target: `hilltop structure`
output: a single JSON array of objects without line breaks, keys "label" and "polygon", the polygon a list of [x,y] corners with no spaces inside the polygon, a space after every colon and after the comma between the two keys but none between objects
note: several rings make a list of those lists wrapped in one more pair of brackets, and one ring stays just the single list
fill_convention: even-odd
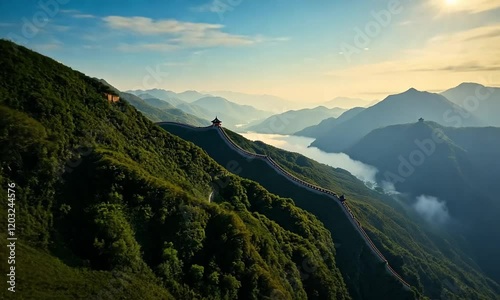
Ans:
[{"label": "hilltop structure", "polygon": [[217,118],[217,115],[216,117],[213,121],[212,119],[212,126],[215,127],[221,127],[222,122]]},{"label": "hilltop structure", "polygon": [[120,98],[119,96],[107,93],[104,93],[104,97],[109,101],[107,102],[114,103],[119,102]]}]

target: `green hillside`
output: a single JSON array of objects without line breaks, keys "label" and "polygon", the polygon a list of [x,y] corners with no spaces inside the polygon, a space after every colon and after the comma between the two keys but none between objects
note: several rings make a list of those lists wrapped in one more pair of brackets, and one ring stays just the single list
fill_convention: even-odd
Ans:
[{"label": "green hillside", "polygon": [[[274,196],[257,183],[230,174],[198,147],[162,130],[125,101],[112,104],[104,99],[103,93],[114,93],[109,87],[55,61],[9,42],[1,40],[0,46],[0,192],[6,196],[7,183],[16,183],[17,289],[16,295],[7,294],[5,279],[0,294],[1,299],[160,299],[351,299],[336,262],[335,247],[330,233],[316,217],[296,207],[290,199]],[[7,228],[7,212],[4,208],[0,217],[0,227]],[[6,260],[1,259],[0,268],[7,270]],[[1,197],[0,205],[7,207],[7,198]]]},{"label": "green hillside", "polygon": [[[406,194],[413,198],[423,195],[433,196],[445,202],[454,224],[450,226],[449,230],[465,237],[463,247],[485,272],[500,283],[500,258],[497,254],[500,250],[500,242],[496,239],[492,239],[500,234],[500,224],[497,217],[500,210],[498,178],[500,178],[500,128],[491,127],[459,128],[444,127],[436,123],[427,121],[386,127],[373,131],[346,152],[353,158],[375,166],[379,169],[379,180],[393,181],[397,190]],[[410,171],[399,172],[400,169]]]},{"label": "green hillside", "polygon": [[[494,299],[500,290],[497,284],[483,275],[478,268],[459,248],[456,241],[446,234],[438,232],[421,223],[402,207],[390,198],[378,192],[366,188],[363,183],[344,170],[332,168],[313,161],[301,155],[285,151],[257,142],[251,142],[236,134],[225,130],[238,145],[251,152],[269,155],[289,172],[302,179],[332,190],[339,194],[346,194],[351,207],[363,226],[395,270],[408,282],[416,287],[420,292],[432,298],[456,297],[456,299]],[[331,199],[303,189],[280,176],[262,160],[249,160],[237,153],[225,143],[215,130],[202,131],[165,124],[163,128],[200,146],[219,163],[235,174],[257,181],[270,191],[280,196],[292,198],[296,205],[311,212],[319,218],[331,232],[337,248],[337,263],[353,296],[357,298],[369,298],[377,295],[383,299],[400,299],[401,294],[388,296],[386,293],[402,292],[393,278],[389,278],[377,264],[353,231],[352,226],[345,219]],[[383,282],[373,284],[373,280],[382,280]],[[387,285],[391,286],[390,291],[384,290]]]},{"label": "green hillside", "polygon": [[[76,268],[70,266],[54,256],[27,245],[23,242],[18,242],[16,249],[18,258],[16,262],[17,278],[17,286],[15,294],[6,292],[7,287],[3,282],[1,295],[2,299],[122,299],[129,297],[136,299],[176,299],[158,284],[141,275],[119,271],[109,271],[93,270],[84,267]],[[4,258],[8,256],[7,247],[1,247],[0,256]],[[3,258],[0,265],[3,270],[7,270],[9,267]],[[5,241],[6,237],[3,233],[0,237]]]}]

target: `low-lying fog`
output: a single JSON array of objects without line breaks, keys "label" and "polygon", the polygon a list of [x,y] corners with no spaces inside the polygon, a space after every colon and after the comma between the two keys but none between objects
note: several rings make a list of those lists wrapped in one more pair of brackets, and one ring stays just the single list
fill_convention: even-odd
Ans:
[{"label": "low-lying fog", "polygon": [[307,148],[314,140],[313,138],[302,137],[290,135],[270,134],[248,132],[246,133],[239,133],[249,140],[256,141],[258,140],[270,145],[289,151],[299,153],[307,157],[330,166],[344,169],[348,171],[359,179],[372,186],[376,181],[375,176],[378,171],[375,167],[365,164],[359,161],[353,160],[347,155],[343,153],[326,153],[314,147]]},{"label": "low-lying fog", "polygon": [[[378,171],[376,167],[351,159],[347,154],[341,153],[328,153],[314,147],[307,147],[315,140],[311,138],[290,135],[270,134],[248,132],[246,133],[239,133],[246,138],[253,141],[261,141],[267,144],[289,151],[299,153],[311,159],[330,166],[345,169],[362,181],[369,187],[373,188],[377,186],[376,179],[376,175]],[[416,211],[423,219],[432,224],[438,225],[446,223],[450,218],[446,204],[446,202],[431,196],[422,195],[414,199],[408,199],[402,204]],[[402,195],[395,190],[393,186],[382,181],[382,188],[389,196]]]}]

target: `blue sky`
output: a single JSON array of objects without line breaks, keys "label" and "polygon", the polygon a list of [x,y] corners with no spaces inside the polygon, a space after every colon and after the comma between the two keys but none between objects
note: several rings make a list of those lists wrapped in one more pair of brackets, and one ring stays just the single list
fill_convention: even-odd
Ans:
[{"label": "blue sky", "polygon": [[30,1],[0,1],[0,36],[17,42],[92,76],[103,78],[121,90],[132,89],[165,88],[179,92],[190,89],[203,91],[224,90],[261,94],[271,94],[298,101],[309,102],[325,101],[341,95],[379,100],[389,94],[404,91],[410,87],[434,91],[446,89],[465,81],[472,81],[490,85],[500,85],[500,0],[424,0],[420,1],[398,0],[345,1],[329,0],[304,1],[298,0],[238,0],[100,1],[52,0]]}]

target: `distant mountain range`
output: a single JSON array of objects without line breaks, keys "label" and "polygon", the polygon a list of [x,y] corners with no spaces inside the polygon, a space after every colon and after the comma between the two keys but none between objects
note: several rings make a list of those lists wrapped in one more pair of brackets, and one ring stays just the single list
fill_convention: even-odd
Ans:
[{"label": "distant mountain range", "polygon": [[332,108],[336,107],[348,109],[355,107],[368,107],[376,103],[377,101],[366,100],[357,98],[339,97],[337,97],[329,101],[322,103],[322,105],[328,107],[328,108]]},{"label": "distant mountain range", "polygon": [[175,109],[175,106],[163,100],[161,100],[157,98],[151,97],[153,98],[148,98],[138,97],[140,98],[149,105],[161,109]]},{"label": "distant mountain range", "polygon": [[164,100],[171,98],[177,98],[177,93],[174,92],[161,89],[152,89],[148,90],[129,90],[124,92],[126,92],[138,96],[146,94],[146,97],[153,97]]},{"label": "distant mountain range", "polygon": [[204,97],[210,96],[212,95],[197,92],[197,91],[192,90],[188,90],[180,93],[177,93],[177,98],[178,98],[186,102],[191,103],[195,101]]},{"label": "distant mountain range", "polygon": [[[480,126],[485,124],[473,115],[468,118],[461,118],[461,115],[468,114],[465,110],[447,99],[443,96],[435,93],[423,92],[412,88],[403,93],[389,96],[382,101],[360,112],[352,118],[340,124],[334,124],[328,128],[325,128],[315,136],[316,140],[311,145],[328,152],[341,152],[350,147],[364,136],[374,129],[391,125],[413,122],[417,121],[421,117],[444,125],[465,126]],[[460,118],[460,125],[455,121]]]},{"label": "distant mountain range", "polygon": [[135,95],[140,96],[144,94],[148,94],[156,98],[168,101],[171,99],[175,99],[190,103],[204,97],[209,96],[210,95],[200,93],[196,91],[192,91],[192,90],[179,93],[176,93],[172,91],[161,89],[152,89],[148,90],[133,90],[125,91]]},{"label": "distant mountain range", "polygon": [[136,95],[142,99],[157,99],[162,101],[168,103],[174,107],[176,107],[181,104],[186,103],[186,102],[176,97],[165,97],[167,96],[161,97],[155,96],[149,93],[144,93]]},{"label": "distant mountain range", "polygon": [[220,116],[225,115],[229,117],[236,118],[240,124],[249,122],[269,117],[272,113],[257,109],[249,105],[242,105],[234,103],[224,98],[220,97],[215,97],[207,96],[209,97],[204,97],[193,102],[192,104],[201,107],[214,113]]},{"label": "distant mountain range", "polygon": [[263,111],[268,111],[276,113],[280,113],[287,110],[298,108],[304,106],[300,103],[294,102],[270,95],[257,95],[228,91],[198,92],[199,91],[190,90],[178,93],[172,91],[160,89],[151,89],[149,90],[130,90],[125,92],[127,92],[141,97],[156,98],[167,101],[175,106],[180,105],[179,100],[184,102],[191,103],[202,98],[209,97],[219,97],[224,98],[231,102],[241,105],[248,105]]},{"label": "distant mountain range", "polygon": [[154,98],[144,100],[132,94],[121,92],[119,92],[119,96],[123,99],[128,102],[147,117],[154,122],[169,121],[189,124],[195,126],[207,126],[210,124],[210,120],[204,119],[187,113],[180,109],[176,108],[164,101]]},{"label": "distant mountain range", "polygon": [[500,240],[494,237],[500,236],[500,222],[497,215],[500,210],[499,194],[500,190],[498,183],[500,176],[500,128],[492,127],[460,128],[444,127],[434,122],[415,122],[410,124],[394,125],[374,130],[350,147],[345,152],[353,158],[377,167],[379,171],[377,175],[380,183],[384,181],[393,183],[396,190],[415,199],[421,195],[433,196],[446,205],[445,210],[439,210],[436,206],[442,205],[437,200],[428,204],[428,210],[425,216],[431,218],[440,217],[439,213],[449,213],[450,218],[455,224],[453,230],[465,232],[476,261],[493,278],[500,281]]},{"label": "distant mountain range", "polygon": [[310,126],[303,129],[293,134],[295,135],[309,137],[315,137],[320,135],[334,126],[346,121],[352,118],[365,109],[366,108],[357,107],[346,111],[339,116],[338,118],[332,117],[323,120],[317,125]]},{"label": "distant mountain range", "polygon": [[292,134],[309,126],[317,124],[322,120],[332,117],[339,117],[346,109],[336,108],[329,109],[323,106],[310,109],[292,110],[280,114],[274,115],[255,125],[246,128],[246,130],[256,132],[262,133],[285,134]]},{"label": "distant mountain range", "polygon": [[179,109],[198,118],[209,121],[218,116],[223,122],[224,126],[236,130],[242,125],[269,117],[272,113],[267,111],[259,110],[249,105],[243,105],[232,102],[224,98],[200,93],[196,91],[187,91],[180,93],[158,89],[140,90],[128,91],[132,94],[137,95],[153,104],[157,108],[161,108],[165,104],[151,99],[163,101],[171,105],[175,108]]},{"label": "distant mountain range", "polygon": [[443,92],[441,94],[454,103],[460,106],[485,122],[486,125],[500,127],[500,88],[492,87],[486,87],[483,85],[475,83],[463,83],[456,87]]},{"label": "distant mountain range", "polygon": [[280,98],[280,97],[269,95],[257,95],[241,93],[237,92],[225,91],[214,91],[206,93],[216,96],[219,96],[227,99],[232,102],[243,105],[250,105],[258,109],[275,113],[281,113],[293,109],[298,109],[304,107],[303,103],[294,102]]},{"label": "distant mountain range", "polygon": [[155,98],[145,98],[148,97],[154,97],[149,93],[141,93],[144,99],[130,93],[125,92],[121,92],[103,79],[97,79],[108,87],[121,97],[120,98],[128,102],[149,119],[154,122],[170,121],[188,124],[195,126],[206,126],[210,124],[209,120],[195,116],[175,107],[166,101]]},{"label": "distant mountain range", "polygon": [[[202,119],[211,119],[216,115],[223,121],[224,125],[234,130],[249,130],[259,132],[270,132],[286,134],[292,134],[307,127],[317,124],[323,120],[332,117],[337,117],[348,108],[352,107],[353,104],[370,105],[370,101],[360,99],[339,97],[326,103],[326,106],[320,106],[316,108],[305,108],[297,110],[290,110],[280,113],[284,110],[305,105],[270,95],[255,95],[226,91],[218,91],[206,93],[201,93],[193,90],[180,93],[161,89],[151,89],[149,90],[132,90],[127,92],[150,102],[154,99],[162,100],[187,113]],[[271,123],[278,119],[282,119],[295,118],[294,123],[284,126],[281,131],[277,128],[271,130]],[[164,108],[164,104],[157,102],[152,105],[157,108]],[[330,111],[327,106],[339,104]],[[280,112],[273,117],[271,112]],[[266,118],[274,118],[266,120]]]}]

